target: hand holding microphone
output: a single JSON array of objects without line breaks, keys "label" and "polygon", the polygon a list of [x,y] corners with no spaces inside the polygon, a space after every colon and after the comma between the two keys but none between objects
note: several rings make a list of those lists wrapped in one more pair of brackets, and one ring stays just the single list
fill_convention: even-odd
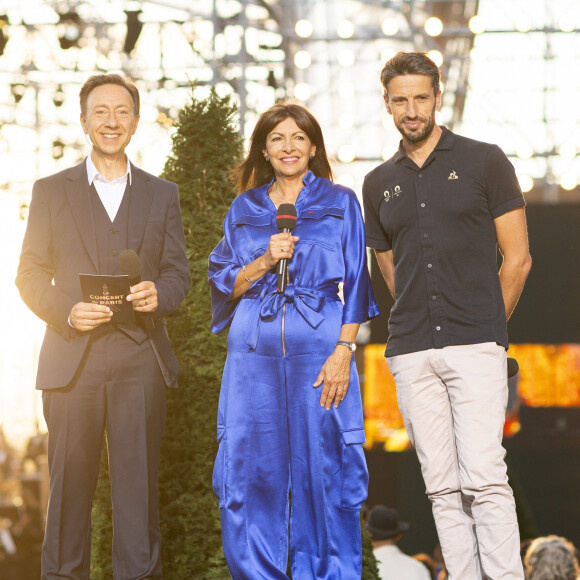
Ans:
[{"label": "hand holding microphone", "polygon": [[133,302],[134,311],[143,312],[154,312],[157,308],[158,304],[157,291],[153,281],[141,281],[141,263],[139,257],[135,251],[129,249],[122,251],[119,255],[119,265],[121,272],[129,277],[129,282],[132,288],[131,294],[127,296],[127,300]]},{"label": "hand holding microphone", "polygon": [[[276,224],[281,233],[290,233],[296,225],[297,219],[296,207],[292,204],[285,203],[279,205],[276,218]],[[277,279],[277,288],[280,293],[283,292],[288,281],[288,263],[289,257],[284,257],[279,260],[276,267]],[[283,253],[283,248],[280,249]]]}]

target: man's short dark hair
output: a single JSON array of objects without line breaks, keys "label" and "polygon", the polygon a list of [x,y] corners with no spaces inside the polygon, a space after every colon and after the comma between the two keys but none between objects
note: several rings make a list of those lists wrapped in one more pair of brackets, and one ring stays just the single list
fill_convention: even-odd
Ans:
[{"label": "man's short dark hair", "polygon": [[83,117],[86,117],[87,100],[90,93],[96,88],[103,85],[111,84],[120,86],[126,89],[130,94],[133,100],[134,116],[139,115],[140,107],[140,101],[139,92],[134,82],[130,79],[117,74],[100,74],[89,77],[82,87],[79,94],[80,100],[80,106]]},{"label": "man's short dark hair", "polygon": [[440,86],[440,71],[436,64],[424,52],[398,52],[395,56],[390,59],[384,66],[381,72],[381,80],[384,90],[385,96],[388,96],[388,84],[395,76],[410,75],[424,75],[431,78],[431,82],[435,95],[438,94]]}]

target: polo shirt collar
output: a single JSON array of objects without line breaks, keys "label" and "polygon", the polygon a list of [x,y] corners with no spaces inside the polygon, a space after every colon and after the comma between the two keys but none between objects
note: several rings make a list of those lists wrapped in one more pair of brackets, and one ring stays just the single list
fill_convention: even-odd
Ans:
[{"label": "polo shirt collar", "polygon": [[[444,125],[440,126],[442,133],[433,151],[442,150],[452,150],[454,142],[454,134]],[[409,158],[405,151],[403,147],[403,141],[401,138],[398,150],[395,154],[394,159],[395,163],[399,163],[402,159]]]},{"label": "polo shirt collar", "polygon": [[132,182],[131,164],[127,155],[127,165],[126,172],[122,176],[111,181],[107,180],[97,169],[92,160],[91,155],[88,155],[86,161],[87,174],[89,186],[94,182],[95,178],[99,177],[104,180],[112,183],[124,181],[126,177],[130,186]]}]

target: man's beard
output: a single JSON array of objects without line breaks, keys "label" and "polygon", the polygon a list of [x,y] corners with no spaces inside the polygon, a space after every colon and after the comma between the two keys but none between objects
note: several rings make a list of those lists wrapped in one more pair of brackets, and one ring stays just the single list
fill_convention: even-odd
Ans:
[{"label": "man's beard", "polygon": [[406,118],[396,125],[397,129],[408,142],[415,144],[419,143],[428,138],[431,134],[434,128],[434,114],[437,106],[435,105],[431,114],[429,117],[418,116],[418,120],[425,123],[423,129],[418,132],[409,132],[405,130],[403,123]]}]

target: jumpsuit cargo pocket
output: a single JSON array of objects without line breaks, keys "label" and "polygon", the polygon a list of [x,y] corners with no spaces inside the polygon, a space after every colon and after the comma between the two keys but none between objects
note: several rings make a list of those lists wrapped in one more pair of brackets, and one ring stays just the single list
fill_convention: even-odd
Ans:
[{"label": "jumpsuit cargo pocket", "polygon": [[355,429],[342,432],[343,447],[342,458],[341,507],[346,509],[359,510],[367,497],[368,491],[368,472],[366,462],[362,445],[365,441],[365,436],[364,429]]},{"label": "jumpsuit cargo pocket", "polygon": [[225,496],[226,492],[227,457],[227,444],[226,429],[222,426],[218,426],[217,433],[217,439],[219,443],[219,446],[214,465],[212,481],[213,490],[218,499],[219,506],[220,508],[224,507],[226,500]]}]

